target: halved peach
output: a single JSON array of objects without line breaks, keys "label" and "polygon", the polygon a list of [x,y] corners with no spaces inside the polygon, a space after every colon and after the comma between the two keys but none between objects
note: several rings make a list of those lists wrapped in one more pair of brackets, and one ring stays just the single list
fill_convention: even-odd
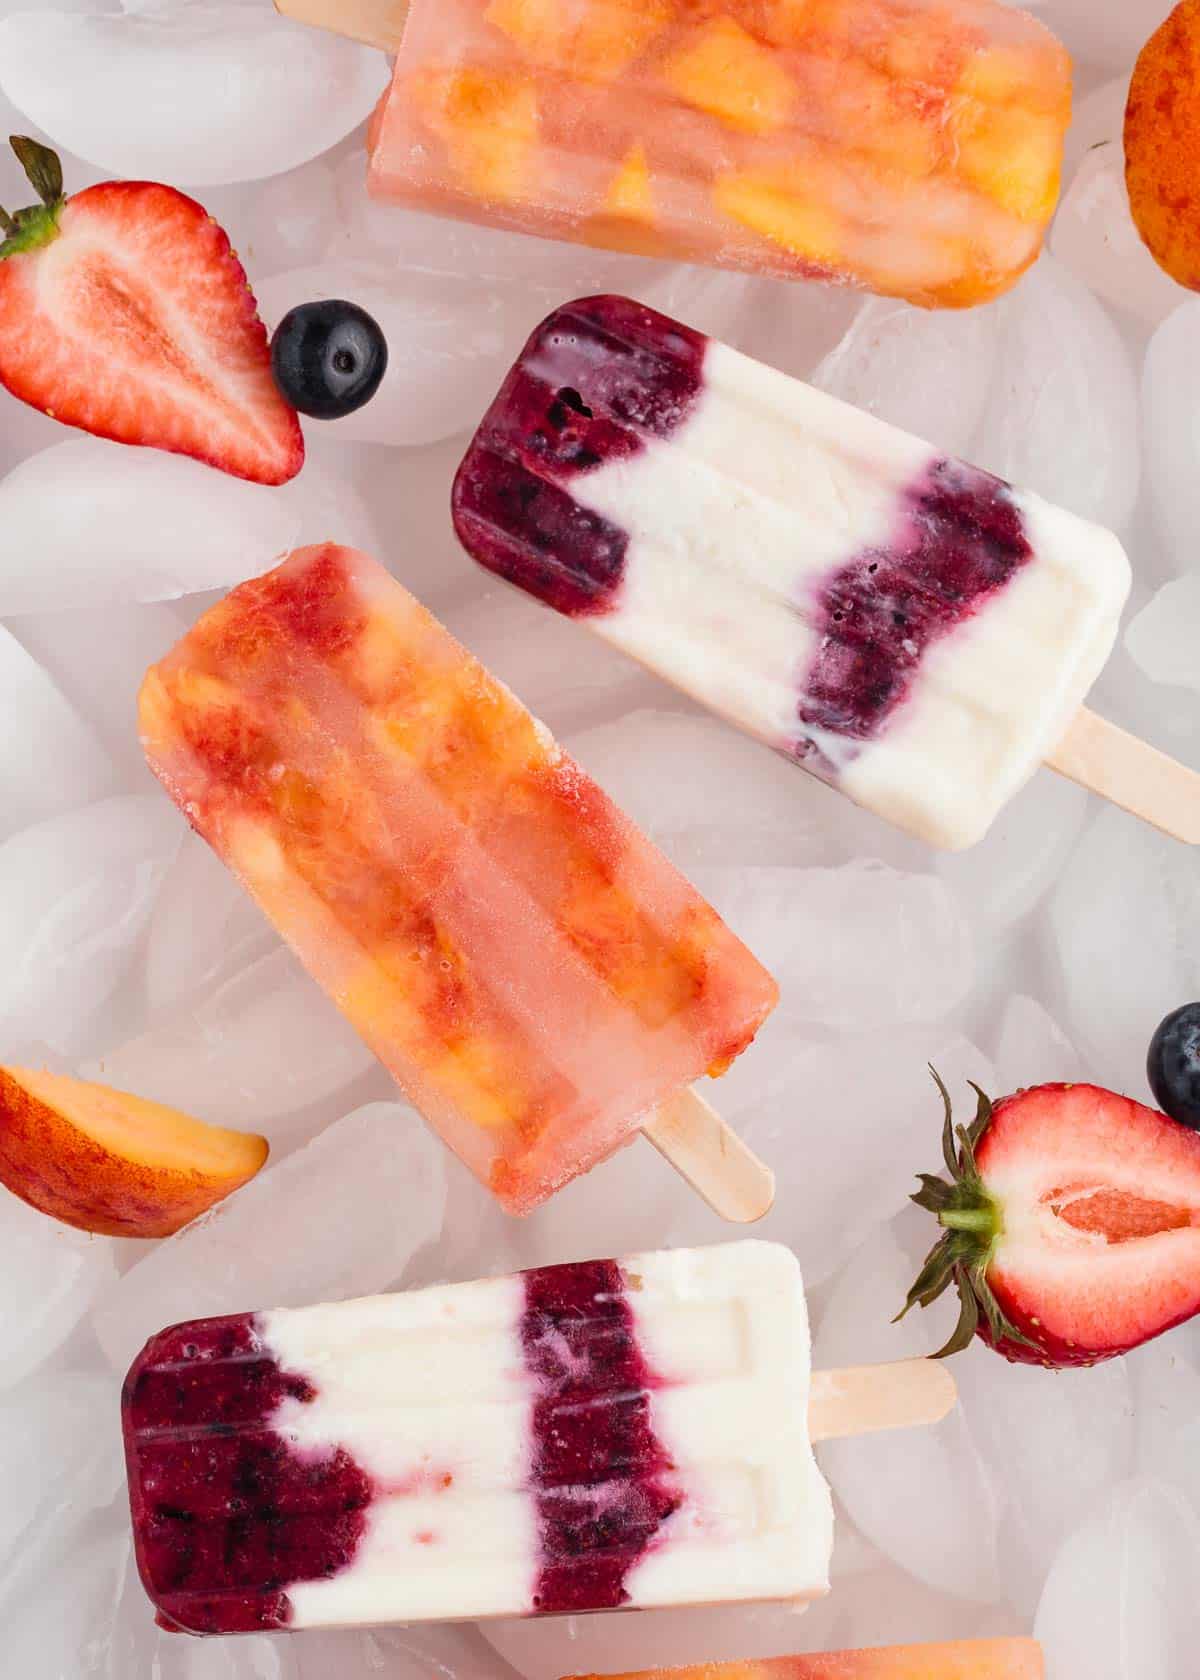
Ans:
[{"label": "halved peach", "polygon": [[0,1066],[0,1180],[22,1200],[62,1222],[93,1233],[140,1238],[168,1237],[255,1176],[267,1159],[269,1145],[262,1137],[213,1127],[172,1108],[100,1085],[57,1074]]}]

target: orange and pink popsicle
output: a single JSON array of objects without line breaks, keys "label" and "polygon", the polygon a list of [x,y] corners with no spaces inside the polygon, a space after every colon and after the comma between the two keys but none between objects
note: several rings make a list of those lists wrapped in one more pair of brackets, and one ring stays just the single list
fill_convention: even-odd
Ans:
[{"label": "orange and pink popsicle", "polygon": [[299,551],[210,610],[146,679],[140,705],[142,737],[151,766],[193,824],[232,869],[435,1129],[510,1211],[523,1214],[624,1142],[655,1108],[705,1073],[718,1074],[746,1047],[777,998],[775,983],[710,907],[554,741],[545,728],[373,559],[330,544]]},{"label": "orange and pink popsicle", "polygon": [[[713,1663],[615,1676],[610,1680],[1044,1680],[1045,1671],[1042,1650],[1036,1641],[1020,1637],[864,1649],[750,1661]],[[600,1680],[599,1676],[578,1676],[575,1680]]]},{"label": "orange and pink popsicle", "polygon": [[[370,189],[380,198],[520,231],[781,276],[836,280],[929,305],[968,306],[1004,292],[1036,257],[1057,197],[1063,138],[1070,114],[1071,76],[1066,49],[1036,20],[995,0],[414,0],[408,8],[392,88],[376,115],[371,142]],[[407,9],[397,3],[388,12],[393,30]]]}]

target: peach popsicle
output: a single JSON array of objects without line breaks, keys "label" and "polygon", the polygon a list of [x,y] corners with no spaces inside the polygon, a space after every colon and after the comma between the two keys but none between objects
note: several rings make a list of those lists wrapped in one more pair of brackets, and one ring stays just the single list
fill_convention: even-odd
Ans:
[{"label": "peach popsicle", "polygon": [[381,199],[519,231],[791,278],[816,276],[939,307],[972,305],[1004,292],[1036,257],[1056,200],[1072,88],[1068,55],[1040,22],[989,0],[412,0],[276,0],[282,11],[398,50],[393,85],[377,112],[371,137],[370,191]]},{"label": "peach popsicle", "polygon": [[[1044,1680],[1045,1670],[1041,1648],[1035,1640],[1022,1638],[998,1638],[933,1644],[881,1647],[740,1662],[713,1663],[613,1676],[610,1680]],[[600,1680],[599,1676],[577,1676],[574,1680]]]},{"label": "peach popsicle", "polygon": [[523,1214],[610,1153],[704,1073],[719,1074],[747,1046],[778,996],[773,980],[696,892],[557,745],[544,727],[373,559],[330,544],[298,551],[265,577],[245,583],[209,612],[145,680],[140,724],[150,764],[186,815],[235,873],[428,1120],[509,1211]]}]

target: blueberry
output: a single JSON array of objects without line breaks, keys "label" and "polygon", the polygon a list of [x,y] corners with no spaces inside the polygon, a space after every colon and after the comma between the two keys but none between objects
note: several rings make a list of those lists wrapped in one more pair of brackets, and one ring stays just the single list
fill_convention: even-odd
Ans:
[{"label": "blueberry", "polygon": [[386,371],[388,356],[386,341],[376,321],[354,303],[338,299],[307,303],[292,309],[279,324],[271,341],[272,367],[277,386],[299,412],[320,419],[337,419],[356,411],[374,396]]},{"label": "blueberry", "polygon": [[1200,1001],[1179,1008],[1165,1018],[1153,1036],[1148,1053],[1147,1072],[1150,1085],[1160,1108],[1173,1119],[1195,1130],[1200,1130]]}]

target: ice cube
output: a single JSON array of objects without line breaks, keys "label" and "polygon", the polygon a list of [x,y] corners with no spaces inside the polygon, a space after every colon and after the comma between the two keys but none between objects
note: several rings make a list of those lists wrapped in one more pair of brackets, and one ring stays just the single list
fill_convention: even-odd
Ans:
[{"label": "ice cube", "polygon": [[93,1323],[104,1350],[116,1368],[124,1369],[151,1333],[180,1320],[276,1306],[295,1306],[379,1292],[400,1281],[413,1254],[441,1231],[445,1199],[444,1148],[412,1111],[397,1103],[371,1103],[344,1117],[295,1154],[273,1166],[215,1210],[151,1252],[105,1292],[94,1309]]},{"label": "ice cube", "polygon": [[1128,353],[1115,325],[1085,285],[1047,253],[999,306],[1002,319],[996,374],[985,410],[967,453],[977,464],[1105,526],[1120,529],[1130,517],[1137,496],[1139,477],[1138,391]]},{"label": "ice cube", "polygon": [[1002,314],[995,306],[963,311],[930,311],[892,300],[868,299],[845,335],[814,371],[811,382],[834,395],[953,454],[965,455],[981,418],[998,355]]},{"label": "ice cube", "polygon": [[1074,101],[1071,124],[1067,132],[1064,155],[1064,180],[1070,179],[1087,153],[1097,147],[1121,138],[1132,68],[1130,62],[1123,66],[1121,73],[1105,81]]},{"label": "ice cube", "polygon": [[1037,16],[1057,33],[1084,63],[1114,69],[1128,67],[1145,41],[1174,7],[1175,0],[1145,0],[1144,4],[1130,6],[1119,0],[1098,5],[1095,0],[1042,0],[1037,9]]},{"label": "ice cube", "polygon": [[148,667],[162,657],[187,627],[179,611],[163,602],[30,614],[13,621],[17,639],[39,662],[100,735],[122,773],[152,786],[137,735],[137,694]]},{"label": "ice cube", "polygon": [[940,854],[933,864],[939,877],[955,890],[964,909],[979,927],[983,939],[989,943],[1029,915],[1059,878],[1089,812],[1086,792],[1048,770],[1043,770],[1005,806],[984,839],[964,852]]},{"label": "ice cube", "polygon": [[995,1059],[997,1086],[991,1095],[998,1096],[1043,1083],[1074,1083],[1087,1078],[1087,1070],[1082,1058],[1058,1025],[1036,999],[1022,995],[1009,997],[1001,1017]]},{"label": "ice cube", "polygon": [[408,446],[434,442],[477,424],[520,345],[521,337],[511,331],[504,293],[480,285],[477,279],[414,273],[396,276],[377,263],[337,261],[285,272],[257,282],[256,290],[263,318],[272,331],[287,311],[301,303],[331,298],[351,298],[378,322],[388,343],[388,366],[382,385],[370,404],[328,426],[339,439]]},{"label": "ice cube", "polygon": [[[973,1441],[964,1409],[958,1408],[939,1424],[907,1433],[901,1443],[887,1434],[823,1443],[817,1456],[835,1491],[859,1529],[890,1559],[937,1591],[976,1602],[994,1602],[1003,1594],[997,1533],[1003,1495]],[[876,1229],[837,1279],[819,1318],[813,1357],[819,1369],[928,1354],[944,1340],[954,1322],[954,1306],[947,1300],[924,1312],[915,1309],[899,1324],[890,1324],[938,1231],[928,1215],[912,1208],[891,1225]]]},{"label": "ice cube", "polygon": [[199,1002],[223,979],[232,976],[279,947],[279,941],[260,910],[205,841],[190,831],[183,839],[158,896],[150,925],[145,954],[145,979],[148,1010],[152,1018],[160,1018],[187,1001]]},{"label": "ice cube", "polygon": [[91,726],[75,710],[37,659],[6,629],[0,625],[0,717],[7,721],[0,742],[0,841],[30,825],[88,803],[115,790],[116,768]]},{"label": "ice cube", "polygon": [[590,1259],[607,1253],[622,1254],[660,1247],[678,1204],[679,1182],[669,1165],[642,1139],[636,1136],[610,1158],[561,1189],[539,1212],[536,1220],[521,1221],[512,1234],[521,1267]]},{"label": "ice cube", "polygon": [[1131,622],[1125,634],[1125,645],[1137,665],[1151,681],[1200,691],[1200,662],[1197,658],[1196,631],[1200,621],[1200,578],[1200,574],[1165,585]]},{"label": "ice cube", "polygon": [[573,733],[612,720],[655,697],[664,701],[673,692],[653,683],[629,657],[517,590],[494,584],[472,567],[459,578],[459,593],[441,609],[441,616],[456,637],[492,671],[511,686],[535,715],[553,717],[554,734],[570,748],[579,738]]},{"label": "ice cube", "polygon": [[97,1532],[85,1521],[65,1524],[44,1547],[22,1559],[24,1567],[6,1578],[0,1590],[0,1611],[4,1624],[4,1663],[10,1674],[32,1680],[91,1680],[106,1655],[107,1634],[122,1589],[130,1548],[128,1528],[115,1520]]},{"label": "ice cube", "polygon": [[765,280],[754,280],[748,306],[738,326],[736,345],[744,352],[802,380],[812,381],[821,363],[851,331],[862,304],[861,295],[851,289],[812,282]]},{"label": "ice cube", "polygon": [[954,893],[934,875],[906,873],[867,858],[836,868],[791,869],[761,866],[705,866],[691,870],[696,885],[778,979],[784,994],[783,1012],[792,1021],[854,1031],[868,1021],[877,1028],[944,1018],[963,1001],[973,981],[975,957],[971,927]]},{"label": "ice cube", "polygon": [[17,13],[0,22],[0,86],[15,106],[60,144],[116,176],[166,181],[180,187],[256,179],[294,168],[328,149],[367,117],[388,82],[387,62],[381,53],[321,31],[284,21],[268,8],[215,2],[112,15],[81,16],[50,9]]},{"label": "ice cube", "polygon": [[[786,1243],[797,1255],[809,1287],[821,1284],[839,1269],[871,1232],[897,1215],[916,1186],[916,1172],[936,1165],[943,1110],[927,1067],[931,1060],[955,1096],[974,1111],[969,1079],[988,1089],[994,1078],[988,1057],[967,1039],[946,1029],[877,1030],[816,1045],[797,1044],[793,1031],[775,1031],[769,1021],[750,1055],[706,1092],[733,1126],[776,1173],[776,1203],[770,1214],[755,1229],[756,1235]],[[697,1201],[676,1202],[668,1233],[671,1243],[712,1242],[722,1235],[719,1223]]]},{"label": "ice cube", "polygon": [[1200,421],[1200,300],[1193,300],[1176,309],[1157,330],[1146,352],[1142,387],[1148,488],[1152,510],[1176,572],[1200,571]]},{"label": "ice cube", "polygon": [[340,534],[337,527],[324,529],[342,494],[312,462],[291,484],[276,489],[250,484],[193,461],[156,450],[132,448],[92,437],[63,442],[24,461],[0,483],[0,522],[7,536],[0,564],[0,616],[163,600],[233,584],[268,569],[273,559],[300,543]]},{"label": "ice cube", "polygon": [[175,812],[156,794],[111,798],[22,830],[0,846],[0,944],[6,955],[0,978],[0,1021],[7,1039],[38,1038],[65,1055],[79,1052],[102,1027],[98,1014],[128,968],[184,829]]},{"label": "ice cube", "polygon": [[[1067,1027],[1086,1056],[1093,1080],[1147,1101],[1143,1070],[1149,1040],[1162,1017],[1183,1002],[1200,995],[1200,882],[1190,850],[1117,809],[1106,808],[1097,815],[1075,851],[1050,902],[1046,937],[1058,974]],[[1137,890],[1122,890],[1121,883],[1135,884]]]},{"label": "ice cube", "polygon": [[[256,277],[314,262],[323,255],[338,231],[339,217],[336,164],[330,157],[318,157],[299,169],[261,183],[250,196],[245,212],[244,232],[238,231],[235,245],[249,273]],[[236,230],[223,222],[232,239]]]},{"label": "ice cube", "polygon": [[809,778],[798,776],[793,765],[713,718],[641,708],[611,722],[565,737],[565,744],[606,791],[688,873],[701,864],[734,864],[752,857],[759,864],[805,865],[832,862],[836,857],[836,837],[822,821],[822,810],[808,797]]},{"label": "ice cube", "polygon": [[0,1190],[0,1273],[13,1282],[0,1309],[0,1390],[6,1390],[21,1382],[66,1339],[102,1289],[116,1277],[112,1242],[70,1229],[32,1209],[5,1190]]},{"label": "ice cube", "polygon": [[815,1620],[822,1607],[802,1613],[789,1605],[765,1604],[670,1610],[643,1610],[630,1615],[533,1618],[485,1622],[480,1629],[492,1648],[516,1671],[530,1680],[557,1680],[566,1675],[618,1672],[723,1661],[751,1662],[755,1659],[810,1649]]},{"label": "ice cube", "polygon": [[1060,1548],[1045,1585],[1033,1630],[1045,1650],[1049,1680],[1194,1680],[1200,1633],[1200,1601],[1194,1588],[1200,1566],[1200,1518],[1184,1498],[1166,1482],[1138,1478],[1113,1487],[1099,1509],[1082,1523]]},{"label": "ice cube", "polygon": [[986,1607],[934,1590],[899,1565],[886,1564],[835,1586],[830,1595],[806,1614],[801,1634],[804,1649],[841,1649],[897,1643],[904,1644],[985,1638],[1026,1632],[1012,1612],[1000,1606]]},{"label": "ice cube", "polygon": [[280,1120],[335,1096],[376,1065],[370,1051],[289,950],[277,947],[228,974],[209,988],[153,1021],[143,1033],[103,1052],[84,1072],[91,1077],[195,1114],[209,1122],[237,1127],[268,1125],[278,1135]]},{"label": "ice cube", "polygon": [[1124,1359],[1131,1376],[1136,1437],[1136,1463],[1138,1472],[1170,1484],[1188,1499],[1193,1509],[1200,1514],[1200,1331],[1194,1323],[1134,1351]]},{"label": "ice cube", "polygon": [[5,1492],[0,1515],[0,1579],[9,1574],[19,1552],[43,1544],[68,1517],[76,1518],[111,1503],[125,1483],[116,1384],[112,1377],[60,1370],[51,1377],[34,1378],[5,1393],[0,1404],[0,1474]]},{"label": "ice cube", "polygon": [[1048,1374],[1038,1367],[1011,1365],[977,1341],[953,1366],[966,1428],[1001,1498],[999,1557],[1006,1597],[1023,1616],[1032,1616],[1054,1553],[1102,1494],[1133,1470],[1133,1389],[1129,1372],[1120,1360],[1088,1369]]},{"label": "ice cube", "polygon": [[1050,247],[1055,257],[1101,299],[1151,325],[1156,325],[1180,304],[1180,289],[1160,268],[1141,239],[1131,214],[1126,187],[1122,127],[1119,122],[1110,135],[1082,156],[1062,200],[1053,225]]}]

